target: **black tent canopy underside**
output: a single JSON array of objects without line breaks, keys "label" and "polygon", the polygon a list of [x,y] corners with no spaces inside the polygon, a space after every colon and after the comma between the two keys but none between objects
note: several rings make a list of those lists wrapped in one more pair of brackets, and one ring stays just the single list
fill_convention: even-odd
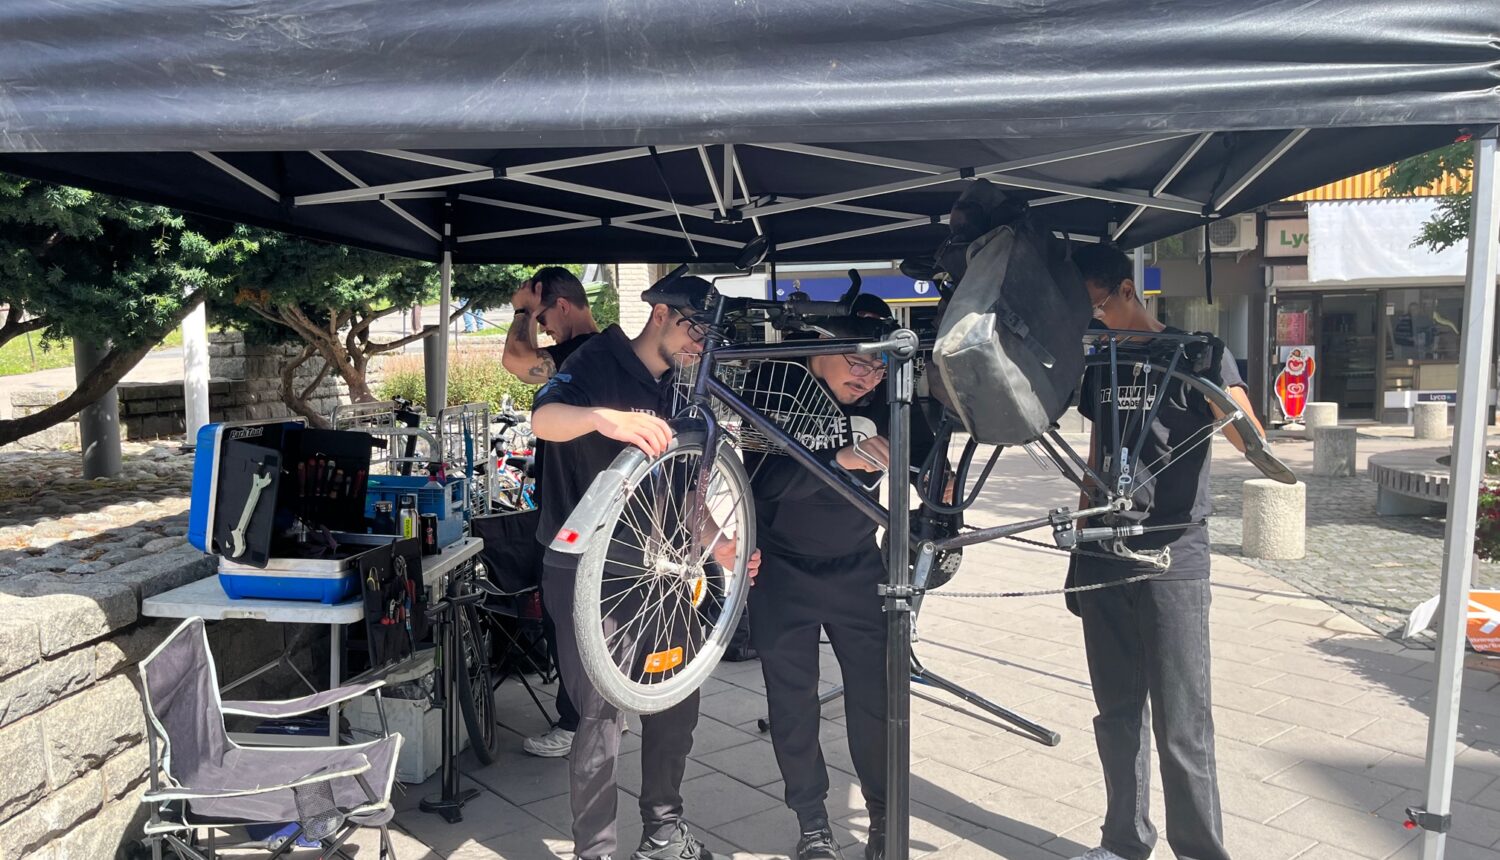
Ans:
[{"label": "black tent canopy underside", "polygon": [[1258,206],[1325,182],[1451,142],[1464,127],[1436,126],[1149,135],[1090,139],[913,141],[878,145],[784,144],[543,149],[23,154],[0,156],[0,169],[107,191],[204,214],[433,261],[442,253],[445,221],[455,262],[726,261],[760,231],[771,237],[777,261],[884,260],[930,251],[945,233],[944,216],[966,183],[982,176],[1030,203],[1035,217],[1048,228],[1084,241],[1111,240],[1128,247],[1188,229],[1214,217]]},{"label": "black tent canopy underside", "polygon": [[1164,0],[1146,5],[1094,0],[911,3],[907,0],[644,0],[634,3],[515,0],[427,0],[421,4],[294,0],[233,4],[205,0],[14,0],[0,5],[0,168],[226,218],[430,260],[449,246],[458,262],[725,260],[760,230],[772,237],[779,261],[889,259],[929,249],[944,232],[939,220],[968,180],[983,175],[1033,203],[1038,220],[1058,232],[1134,245],[1452,141],[1465,129],[1500,122],[1500,4],[1458,0]]}]

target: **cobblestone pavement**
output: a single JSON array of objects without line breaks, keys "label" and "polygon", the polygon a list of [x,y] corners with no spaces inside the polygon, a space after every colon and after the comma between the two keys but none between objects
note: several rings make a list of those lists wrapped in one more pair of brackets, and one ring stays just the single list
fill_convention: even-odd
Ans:
[{"label": "cobblestone pavement", "polygon": [[[1296,561],[1243,559],[1247,564],[1270,573],[1331,604],[1383,635],[1398,635],[1411,608],[1438,593],[1443,549],[1443,520],[1435,517],[1382,517],[1375,514],[1376,488],[1364,465],[1370,454],[1404,448],[1438,447],[1443,443],[1388,436],[1376,437],[1362,433],[1358,441],[1359,470],[1353,478],[1324,478],[1311,475],[1311,442],[1293,441],[1276,442],[1272,449],[1292,466],[1307,486],[1307,557]],[[1227,442],[1217,448],[1211,489],[1215,513],[1208,524],[1214,552],[1240,558],[1241,530],[1241,484],[1245,478],[1258,476],[1247,463],[1230,456]],[[1482,563],[1475,572],[1475,588],[1500,588],[1500,565]]]},{"label": "cobblestone pavement", "polygon": [[125,443],[122,476],[112,479],[84,480],[79,452],[0,453],[0,548],[0,582],[4,577],[37,573],[98,574],[118,565],[184,545],[193,458],[169,447]]}]

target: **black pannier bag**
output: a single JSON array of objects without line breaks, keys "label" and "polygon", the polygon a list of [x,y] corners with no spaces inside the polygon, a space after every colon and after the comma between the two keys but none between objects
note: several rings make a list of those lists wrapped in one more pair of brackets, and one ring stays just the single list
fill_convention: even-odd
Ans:
[{"label": "black pannier bag", "polygon": [[[1023,218],[995,227],[967,244],[962,275],[943,312],[932,358],[938,372],[930,382],[933,395],[958,417],[972,437],[981,443],[1005,445],[1027,444],[1047,432],[1070,406],[1084,370],[1082,339],[1093,313],[1080,273],[1068,258],[1065,243],[1041,232]],[[954,213],[966,204],[962,198]]]}]

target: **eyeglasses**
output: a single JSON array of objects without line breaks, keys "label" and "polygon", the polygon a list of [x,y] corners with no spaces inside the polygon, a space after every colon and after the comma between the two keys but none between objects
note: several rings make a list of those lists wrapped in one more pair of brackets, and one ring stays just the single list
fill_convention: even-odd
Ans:
[{"label": "eyeglasses", "polygon": [[853,376],[857,378],[864,378],[872,376],[883,377],[887,371],[883,363],[865,362],[856,360],[848,354],[840,355],[848,365]]},{"label": "eyeglasses", "polygon": [[555,308],[557,303],[553,301],[553,303],[544,308],[537,313],[535,318],[539,327],[546,328],[546,316],[551,310]]},{"label": "eyeglasses", "polygon": [[686,325],[689,330],[689,335],[694,342],[701,343],[705,341],[710,330],[709,326],[688,315],[680,310],[678,310],[679,317],[676,321],[676,325]]}]

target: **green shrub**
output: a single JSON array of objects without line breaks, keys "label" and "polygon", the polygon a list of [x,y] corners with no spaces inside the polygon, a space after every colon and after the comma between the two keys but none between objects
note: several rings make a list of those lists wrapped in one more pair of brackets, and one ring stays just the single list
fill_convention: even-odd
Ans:
[{"label": "green shrub", "polygon": [[[449,363],[448,406],[476,402],[487,402],[497,411],[504,396],[509,393],[518,409],[530,410],[536,387],[517,378],[502,367],[498,356],[473,357],[462,354],[451,354]],[[424,406],[426,397],[424,368],[421,357],[402,355],[388,360],[384,366],[384,378],[377,391],[382,399],[404,398]]]}]

